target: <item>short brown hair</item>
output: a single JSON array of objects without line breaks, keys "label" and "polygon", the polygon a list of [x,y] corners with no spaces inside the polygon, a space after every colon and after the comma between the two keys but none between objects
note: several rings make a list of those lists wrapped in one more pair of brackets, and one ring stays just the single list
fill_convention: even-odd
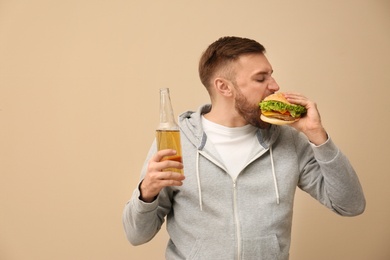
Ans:
[{"label": "short brown hair", "polygon": [[210,93],[209,87],[212,83],[210,81],[215,72],[225,66],[229,63],[238,59],[241,55],[255,53],[265,53],[265,49],[264,46],[254,40],[246,38],[237,37],[233,36],[225,36],[227,37],[222,37],[213,43],[205,50],[200,59],[199,66],[199,73],[200,79],[202,83]]}]

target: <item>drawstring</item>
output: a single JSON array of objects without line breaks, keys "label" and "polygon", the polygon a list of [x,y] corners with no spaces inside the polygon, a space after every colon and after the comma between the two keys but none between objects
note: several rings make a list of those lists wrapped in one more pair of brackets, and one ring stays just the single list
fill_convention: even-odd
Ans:
[{"label": "drawstring", "polygon": [[273,155],[272,146],[270,146],[270,152],[271,162],[273,178],[274,182],[276,197],[277,204],[279,204],[279,194],[277,182],[275,170],[274,166]]},{"label": "drawstring", "polygon": [[199,151],[197,151],[196,162],[196,168],[197,180],[198,186],[199,202],[200,209],[202,212],[202,200],[201,187],[200,182],[199,165]]}]

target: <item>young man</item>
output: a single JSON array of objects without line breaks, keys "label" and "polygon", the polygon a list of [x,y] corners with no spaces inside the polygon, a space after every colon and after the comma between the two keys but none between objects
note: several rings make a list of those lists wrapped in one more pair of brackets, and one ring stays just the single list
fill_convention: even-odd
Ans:
[{"label": "young man", "polygon": [[[272,75],[273,70],[264,53],[264,47],[254,40],[236,37],[223,37],[209,46],[201,58],[199,66],[200,79],[210,95],[211,105],[204,105],[196,112],[186,112],[179,117],[183,155],[183,164],[173,161],[161,161],[162,157],[175,154],[172,150],[156,151],[156,146],[152,145],[141,175],[141,182],[124,208],[123,221],[128,240],[134,245],[146,243],[153,238],[166,218],[170,238],[166,252],[166,259],[199,259],[203,260],[252,259],[274,259],[286,260],[289,256],[294,195],[297,187],[305,191],[324,205],[340,215],[351,216],[361,214],[365,208],[365,199],[357,176],[348,160],[333,143],[322,125],[316,104],[302,95],[294,93],[284,93],[289,102],[306,106],[307,114],[298,121],[288,126],[269,125],[260,120],[259,101],[280,89]],[[169,167],[184,168],[184,176],[175,172],[162,172]]]}]

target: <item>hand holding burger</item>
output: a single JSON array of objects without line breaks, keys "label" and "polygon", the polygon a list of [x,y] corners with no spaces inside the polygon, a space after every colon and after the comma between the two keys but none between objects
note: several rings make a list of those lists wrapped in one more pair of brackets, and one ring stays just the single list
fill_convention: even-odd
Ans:
[{"label": "hand holding burger", "polygon": [[261,120],[268,123],[281,125],[285,124],[289,124],[298,130],[304,133],[313,144],[319,145],[325,142],[328,138],[326,131],[322,124],[320,115],[316,104],[300,94],[294,93],[275,93],[267,97],[261,102],[259,104],[261,111]]}]

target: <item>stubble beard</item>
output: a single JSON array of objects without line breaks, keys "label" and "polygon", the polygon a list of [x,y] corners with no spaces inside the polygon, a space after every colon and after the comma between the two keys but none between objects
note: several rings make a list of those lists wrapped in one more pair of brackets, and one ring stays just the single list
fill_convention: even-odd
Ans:
[{"label": "stubble beard", "polygon": [[270,125],[260,120],[260,118],[261,112],[258,104],[250,104],[246,97],[244,96],[238,88],[236,88],[235,107],[236,111],[250,124],[256,127],[261,128],[266,128]]}]

